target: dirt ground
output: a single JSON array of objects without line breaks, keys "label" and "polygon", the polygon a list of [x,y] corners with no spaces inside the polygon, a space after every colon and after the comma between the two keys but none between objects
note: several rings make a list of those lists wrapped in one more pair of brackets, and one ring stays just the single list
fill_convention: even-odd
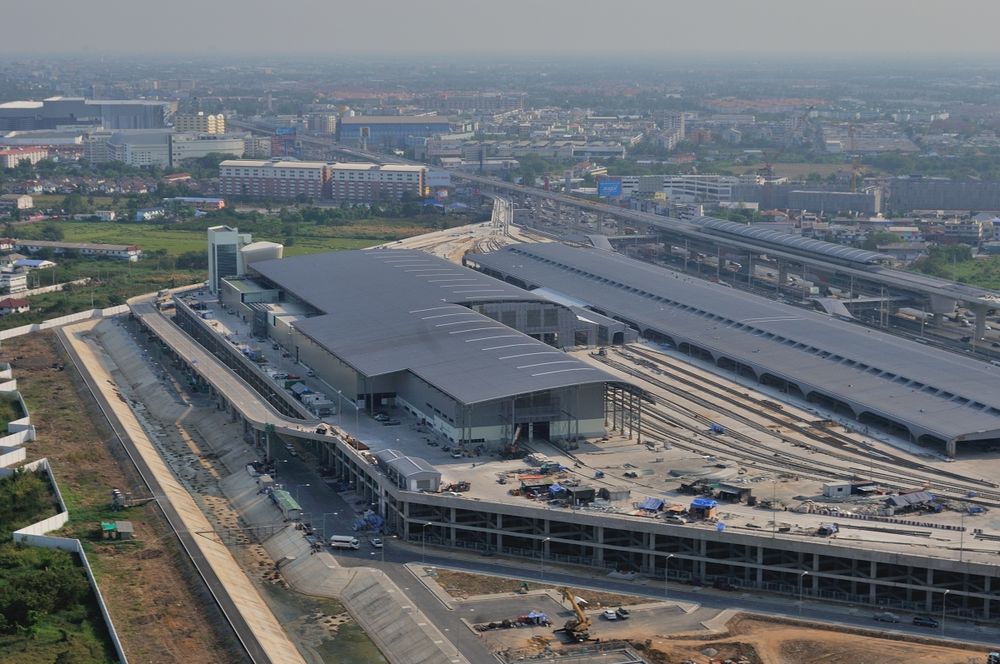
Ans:
[{"label": "dirt ground", "polygon": [[[474,596],[518,592],[522,586],[522,582],[512,579],[439,569],[436,572],[436,581],[448,594],[457,599],[463,599]],[[588,608],[615,607],[649,603],[650,599],[639,596],[611,593],[573,588],[573,593],[588,600]],[[559,589],[557,586],[528,582],[528,590],[551,589]]]},{"label": "dirt ground", "polygon": [[153,503],[131,509],[117,517],[133,521],[137,542],[110,544],[94,539],[98,520],[106,517],[112,487],[144,496],[146,489],[92,402],[71,365],[60,371],[53,363],[70,364],[53,333],[28,335],[3,342],[2,360],[10,362],[38,433],[38,439],[28,445],[28,460],[49,457],[72,516],[64,534],[82,539],[129,660],[138,663],[183,662],[187,664],[209,664],[245,661],[209,594],[202,587],[195,571],[181,551],[167,523]]},{"label": "dirt ground", "polygon": [[654,664],[676,664],[689,660],[701,664],[717,659],[721,661],[744,657],[752,664],[965,664],[983,662],[985,654],[978,650],[945,647],[912,641],[899,640],[763,620],[745,616],[736,616],[728,623],[728,633],[710,636],[698,634],[678,635],[654,635],[639,633],[624,635]]}]

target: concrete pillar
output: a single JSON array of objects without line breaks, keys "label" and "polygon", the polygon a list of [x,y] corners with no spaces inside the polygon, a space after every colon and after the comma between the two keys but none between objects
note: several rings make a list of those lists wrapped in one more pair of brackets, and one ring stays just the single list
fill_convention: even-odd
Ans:
[{"label": "concrete pillar", "polygon": [[503,547],[503,515],[498,513],[497,516],[497,523],[495,535],[496,541],[496,547],[497,551],[502,551]]},{"label": "concrete pillar", "polygon": [[869,604],[876,605],[877,601],[876,586],[874,582],[877,572],[877,564],[874,560],[870,562],[870,577],[872,581],[870,585],[869,600]]},{"label": "concrete pillar", "polygon": [[457,537],[456,528],[454,524],[456,523],[456,508],[450,508],[450,521],[452,525],[449,527],[450,545],[455,548],[456,542]]},{"label": "concrete pillar", "polygon": [[948,457],[955,458],[957,451],[957,440],[953,439],[946,442],[946,454]]},{"label": "concrete pillar", "polygon": [[604,212],[598,212],[596,216],[597,218],[597,234],[603,234],[604,232],[603,228],[604,224]]},{"label": "concrete pillar", "polygon": [[987,307],[980,305],[978,305],[972,308],[976,315],[975,326],[975,333],[973,345],[978,345],[985,334],[986,318]]},{"label": "concrete pillar", "polygon": [[[986,598],[983,602],[982,618],[988,621],[991,617],[990,612],[990,605],[992,600]],[[983,594],[989,596],[991,592],[991,576],[985,576]]]},{"label": "concrete pillar", "polygon": [[594,553],[594,565],[598,567],[603,567],[604,561],[604,552],[603,548],[604,542],[604,531],[603,526],[595,526]]},{"label": "concrete pillar", "polygon": [[933,598],[934,594],[932,590],[933,586],[933,568],[928,567],[926,570],[926,579],[925,584],[928,589],[925,598],[925,611],[930,612],[933,608]]},{"label": "concrete pillar", "polygon": [[756,561],[757,565],[756,570],[756,583],[758,588],[762,586],[763,582],[764,547],[759,545],[756,549]]}]

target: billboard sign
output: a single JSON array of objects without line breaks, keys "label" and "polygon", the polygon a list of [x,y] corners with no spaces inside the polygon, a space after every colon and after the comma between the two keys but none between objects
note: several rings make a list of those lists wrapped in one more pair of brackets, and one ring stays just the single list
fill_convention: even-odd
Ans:
[{"label": "billboard sign", "polygon": [[427,172],[425,179],[426,186],[433,188],[446,188],[451,186],[450,173],[446,171],[432,170]]},{"label": "billboard sign", "polygon": [[597,182],[597,193],[599,197],[620,197],[622,194],[622,182],[621,178],[600,178]]},{"label": "billboard sign", "polygon": [[275,136],[292,136],[296,134],[296,127],[277,127],[275,130]]}]

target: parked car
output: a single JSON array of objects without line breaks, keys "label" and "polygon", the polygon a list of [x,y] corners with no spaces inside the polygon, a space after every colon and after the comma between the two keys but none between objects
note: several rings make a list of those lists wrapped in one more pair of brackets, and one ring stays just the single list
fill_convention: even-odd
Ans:
[{"label": "parked car", "polygon": [[915,616],[912,621],[912,625],[918,626],[934,628],[938,628],[940,626],[940,622],[936,619],[928,616]]},{"label": "parked car", "polygon": [[715,589],[726,591],[737,591],[738,587],[727,581],[719,579],[715,581],[713,585]]},{"label": "parked car", "polygon": [[618,620],[619,618],[618,614],[614,610],[608,609],[602,612],[601,616],[603,619],[611,621]]},{"label": "parked car", "polygon": [[625,620],[630,617],[630,611],[623,607],[618,607],[615,612],[618,618],[618,619]]},{"label": "parked car", "polygon": [[880,622],[895,623],[899,623],[901,622],[900,618],[896,615],[890,612],[882,612],[876,613],[873,617],[873,619]]},{"label": "parked car", "polygon": [[378,412],[373,415],[373,419],[379,422],[383,422],[387,421],[391,419],[386,413]]},{"label": "parked car", "polygon": [[383,548],[383,542],[381,538],[370,538],[370,543],[373,548],[379,549]]},{"label": "parked car", "polygon": [[683,525],[688,523],[687,518],[683,516],[674,514],[667,514],[664,518],[665,522],[673,524]]}]

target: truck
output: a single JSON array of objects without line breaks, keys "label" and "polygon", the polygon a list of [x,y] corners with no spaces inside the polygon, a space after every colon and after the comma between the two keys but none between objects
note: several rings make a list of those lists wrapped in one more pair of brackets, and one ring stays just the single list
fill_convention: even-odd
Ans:
[{"label": "truck", "polygon": [[360,547],[360,542],[356,537],[348,535],[334,535],[330,537],[329,542],[331,548],[338,549],[349,549],[358,550]]}]

